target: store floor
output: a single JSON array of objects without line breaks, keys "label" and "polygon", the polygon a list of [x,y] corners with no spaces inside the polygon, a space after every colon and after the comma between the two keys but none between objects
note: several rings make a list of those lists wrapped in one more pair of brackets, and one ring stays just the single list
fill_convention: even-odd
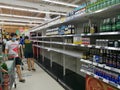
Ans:
[{"label": "store floor", "polygon": [[16,79],[17,87],[16,89],[13,88],[12,90],[64,90],[64,88],[60,85],[58,84],[60,83],[58,83],[50,76],[36,64],[35,65],[36,71],[35,72],[33,71],[27,71],[27,68],[26,61],[23,62],[25,63],[24,68],[26,70],[23,70],[22,74],[23,72],[23,77],[24,77],[26,81],[27,82],[23,83],[18,82],[18,79]]}]

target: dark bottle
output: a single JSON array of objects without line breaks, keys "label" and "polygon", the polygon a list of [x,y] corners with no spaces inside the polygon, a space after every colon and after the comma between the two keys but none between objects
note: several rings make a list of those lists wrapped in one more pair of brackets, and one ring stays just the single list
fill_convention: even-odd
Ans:
[{"label": "dark bottle", "polygon": [[104,64],[106,63],[107,55],[107,50],[103,49],[103,59],[102,57],[103,61],[103,65]]},{"label": "dark bottle", "polygon": [[100,54],[100,58],[99,63],[102,64],[103,64],[103,50],[101,48],[100,52],[99,56]]},{"label": "dark bottle", "polygon": [[89,51],[89,58],[91,62],[92,60],[92,56],[93,58],[92,52],[92,48],[90,48]]},{"label": "dark bottle", "polygon": [[118,15],[116,19],[116,27],[117,31],[120,31],[120,15]]},{"label": "dark bottle", "polygon": [[120,51],[117,51],[117,68],[120,69]]},{"label": "dark bottle", "polygon": [[100,32],[103,32],[103,21],[101,21],[100,26]]},{"label": "dark bottle", "polygon": [[117,51],[114,51],[113,54],[113,67],[116,68],[117,66]]},{"label": "dark bottle", "polygon": [[107,55],[105,62],[108,67],[109,65],[110,55],[110,51],[108,49],[107,52],[106,57]]},{"label": "dark bottle", "polygon": [[90,33],[90,24],[87,24],[86,28],[87,26],[87,31],[86,29],[87,33]]},{"label": "dark bottle", "polygon": [[106,26],[105,31],[108,32],[112,31],[111,19],[109,18],[107,19],[106,20]]},{"label": "dark bottle", "polygon": [[109,66],[112,67],[113,67],[113,59],[114,55],[112,50],[110,50],[109,55],[110,59],[109,57]]},{"label": "dark bottle", "polygon": [[99,32],[98,31],[98,28],[96,24],[94,24],[95,33]]},{"label": "dark bottle", "polygon": [[104,19],[102,28],[102,32],[105,32],[106,30],[107,19]]}]

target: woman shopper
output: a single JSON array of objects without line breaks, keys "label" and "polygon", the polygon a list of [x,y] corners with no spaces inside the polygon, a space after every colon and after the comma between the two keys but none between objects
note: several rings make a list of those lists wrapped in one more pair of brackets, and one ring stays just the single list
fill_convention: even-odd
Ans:
[{"label": "woman shopper", "polygon": [[19,81],[20,82],[25,82],[25,79],[22,78],[21,69],[21,62],[19,48],[19,42],[17,41],[16,40],[17,35],[15,33],[11,33],[11,40],[6,43],[5,51],[6,57],[8,54],[8,60],[13,60],[15,57],[15,61],[16,71],[18,75]]},{"label": "woman shopper", "polygon": [[35,71],[37,69],[34,68],[34,64],[33,53],[32,42],[30,41],[28,36],[25,36],[24,45],[24,54],[26,59],[27,57],[28,70],[31,71],[31,70]]}]

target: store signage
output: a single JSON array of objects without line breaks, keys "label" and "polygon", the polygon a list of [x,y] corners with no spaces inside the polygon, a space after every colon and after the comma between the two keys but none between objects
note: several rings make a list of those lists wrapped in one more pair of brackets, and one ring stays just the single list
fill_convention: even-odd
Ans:
[{"label": "store signage", "polygon": [[94,78],[94,77],[87,75],[86,78],[86,90],[119,90],[105,83],[104,82]]}]

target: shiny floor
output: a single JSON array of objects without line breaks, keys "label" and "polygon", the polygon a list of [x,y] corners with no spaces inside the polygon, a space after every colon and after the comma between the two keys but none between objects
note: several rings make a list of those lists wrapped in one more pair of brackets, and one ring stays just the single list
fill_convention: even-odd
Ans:
[{"label": "shiny floor", "polygon": [[33,71],[29,71],[27,70],[27,66],[26,61],[24,61],[25,65],[24,63],[24,70],[22,72],[23,76],[26,81],[27,82],[23,83],[18,82],[18,79],[16,79],[17,87],[16,89],[14,88],[11,90],[66,90],[60,85],[58,84],[60,83],[58,83],[50,76],[36,64],[35,65],[36,71],[35,72]]}]

